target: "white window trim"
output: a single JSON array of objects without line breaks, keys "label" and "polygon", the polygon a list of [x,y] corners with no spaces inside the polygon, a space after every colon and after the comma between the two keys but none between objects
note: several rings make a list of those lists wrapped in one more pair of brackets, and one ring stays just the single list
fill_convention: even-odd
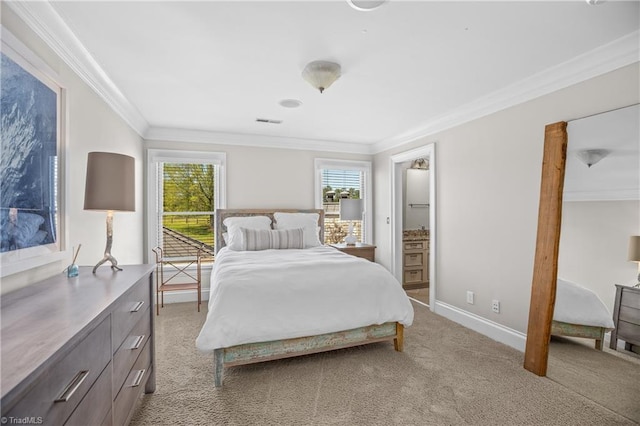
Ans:
[{"label": "white window trim", "polygon": [[147,242],[147,246],[145,251],[147,263],[155,263],[151,250],[155,245],[158,223],[157,219],[156,202],[158,195],[157,174],[156,163],[166,162],[177,163],[212,164],[216,166],[216,187],[214,204],[216,208],[226,208],[226,153],[222,152],[194,151],[159,149],[147,149],[147,179],[146,183],[147,191],[147,204],[146,208],[147,214],[146,238]]},{"label": "white window trim", "polygon": [[314,163],[315,172],[314,187],[315,208],[319,209],[323,209],[322,190],[322,169],[345,170],[356,170],[364,173],[364,194],[361,195],[365,202],[365,209],[364,213],[365,223],[365,239],[362,243],[372,244],[373,220],[372,181],[372,163],[369,161],[345,160],[322,158],[315,158]]}]

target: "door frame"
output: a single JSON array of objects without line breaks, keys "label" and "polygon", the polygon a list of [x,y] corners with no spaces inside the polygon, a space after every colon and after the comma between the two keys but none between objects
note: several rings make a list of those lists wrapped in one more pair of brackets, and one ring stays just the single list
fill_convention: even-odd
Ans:
[{"label": "door frame", "polygon": [[390,156],[391,189],[392,209],[390,218],[391,242],[391,273],[402,283],[402,264],[403,206],[404,202],[403,189],[402,163],[420,158],[428,158],[429,164],[429,235],[429,307],[431,311],[435,311],[436,291],[436,172],[436,161],[435,142]]}]

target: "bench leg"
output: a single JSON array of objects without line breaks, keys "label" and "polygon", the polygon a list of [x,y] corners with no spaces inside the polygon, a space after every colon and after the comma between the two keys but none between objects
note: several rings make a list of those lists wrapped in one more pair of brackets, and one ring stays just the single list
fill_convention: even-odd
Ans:
[{"label": "bench leg", "polygon": [[394,347],[396,351],[401,352],[403,351],[404,341],[403,333],[404,331],[404,327],[401,323],[396,323],[396,336],[394,340]]},{"label": "bench leg", "polygon": [[223,377],[223,367],[224,349],[214,349],[214,383],[215,387],[222,387]]}]

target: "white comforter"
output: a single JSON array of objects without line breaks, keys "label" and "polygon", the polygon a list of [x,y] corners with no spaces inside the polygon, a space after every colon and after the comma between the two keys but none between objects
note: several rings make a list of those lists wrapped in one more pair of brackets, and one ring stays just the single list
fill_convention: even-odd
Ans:
[{"label": "white comforter", "polygon": [[231,251],[227,248],[222,248],[216,256],[211,278],[211,288],[207,318],[196,341],[197,348],[204,351],[246,343],[268,341],[308,336],[397,321],[406,326],[411,325],[413,320],[413,308],[400,283],[381,265],[343,253],[331,247],[321,246],[302,250]]},{"label": "white comforter", "polygon": [[592,326],[604,327],[610,329],[615,328],[611,314],[604,304],[594,292],[569,281],[558,279],[556,290],[556,297],[554,311],[553,320],[567,323]]}]

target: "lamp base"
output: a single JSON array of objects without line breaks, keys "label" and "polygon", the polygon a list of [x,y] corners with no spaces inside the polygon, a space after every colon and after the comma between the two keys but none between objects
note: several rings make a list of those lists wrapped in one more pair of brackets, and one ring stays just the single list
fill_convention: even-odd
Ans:
[{"label": "lamp base", "polygon": [[98,267],[107,261],[111,261],[111,269],[114,271],[122,271],[122,268],[118,267],[118,263],[116,259],[111,255],[111,251],[113,236],[113,211],[107,211],[106,228],[107,226],[107,239],[106,246],[103,259],[94,266],[93,270],[93,274],[95,274]]},{"label": "lamp base", "polygon": [[115,271],[122,271],[123,269],[117,266],[117,260],[109,253],[105,253],[105,255],[102,260],[95,265],[93,269],[93,274],[95,274],[98,267],[100,266],[107,261],[111,261],[111,269]]},{"label": "lamp base", "polygon": [[348,245],[356,245],[357,239],[357,238],[355,235],[351,234],[349,235],[348,235],[344,238],[344,242]]}]

